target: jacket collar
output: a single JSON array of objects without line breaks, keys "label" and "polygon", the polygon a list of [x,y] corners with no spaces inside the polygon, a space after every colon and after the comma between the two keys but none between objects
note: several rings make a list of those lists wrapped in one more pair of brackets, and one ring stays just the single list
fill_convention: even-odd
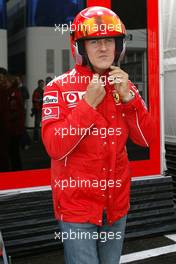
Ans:
[{"label": "jacket collar", "polygon": [[[96,73],[92,71],[90,67],[86,65],[84,66],[76,64],[75,63],[75,68],[78,72],[82,74],[82,75],[91,76],[94,74]],[[109,69],[105,71],[101,76],[108,76]]]}]

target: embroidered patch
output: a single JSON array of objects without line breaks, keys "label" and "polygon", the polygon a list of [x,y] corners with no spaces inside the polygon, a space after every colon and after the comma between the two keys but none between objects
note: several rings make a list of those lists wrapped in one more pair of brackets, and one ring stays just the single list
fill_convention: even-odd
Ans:
[{"label": "embroidered patch", "polygon": [[62,95],[63,99],[67,104],[69,108],[72,107],[76,106],[78,102],[82,99],[82,96],[87,92],[85,91],[86,92],[74,91],[70,91],[68,92],[62,92]]},{"label": "embroidered patch", "polygon": [[58,119],[59,117],[59,107],[44,107],[42,110],[42,121],[44,121],[50,119]]},{"label": "embroidered patch", "polygon": [[58,103],[58,91],[52,91],[44,93],[43,101],[43,105],[50,104],[54,104]]}]

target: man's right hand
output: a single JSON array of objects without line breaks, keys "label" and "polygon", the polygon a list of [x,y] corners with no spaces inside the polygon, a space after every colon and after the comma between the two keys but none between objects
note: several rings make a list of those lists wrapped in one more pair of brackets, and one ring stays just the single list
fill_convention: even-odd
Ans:
[{"label": "man's right hand", "polygon": [[103,82],[102,81],[99,76],[99,74],[94,74],[92,79],[87,88],[87,90],[84,96],[84,100],[91,106],[94,108],[96,108],[101,102],[105,96],[106,94]]}]

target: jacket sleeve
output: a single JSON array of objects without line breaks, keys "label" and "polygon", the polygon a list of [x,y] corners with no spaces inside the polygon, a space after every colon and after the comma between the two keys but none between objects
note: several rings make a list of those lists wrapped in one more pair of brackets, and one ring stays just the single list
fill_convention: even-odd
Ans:
[{"label": "jacket sleeve", "polygon": [[123,111],[123,115],[128,125],[129,129],[129,136],[134,143],[140,145],[144,147],[149,147],[149,146],[155,137],[154,132],[155,134],[155,125],[153,120],[152,117],[148,111],[144,101],[143,100],[139,94],[139,93],[136,87],[129,81],[130,88],[135,94],[135,95],[134,99],[133,99],[127,103],[123,103],[123,108],[122,106]]},{"label": "jacket sleeve", "polygon": [[94,126],[95,121],[101,116],[97,111],[86,103],[83,99],[79,101],[76,107],[75,106],[71,112],[68,108],[65,102],[62,97],[59,87],[56,83],[52,82],[50,85],[46,86],[44,93],[43,99],[42,120],[42,136],[43,142],[48,153],[51,158],[61,160],[71,153],[86,135],[85,130],[90,129]]}]

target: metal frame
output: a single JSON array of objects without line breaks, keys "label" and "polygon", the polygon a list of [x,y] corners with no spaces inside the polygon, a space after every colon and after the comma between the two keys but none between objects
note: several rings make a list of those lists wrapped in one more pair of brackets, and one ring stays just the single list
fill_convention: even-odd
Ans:
[{"label": "metal frame", "polygon": [[[163,173],[164,167],[164,157],[165,153],[164,146],[164,118],[163,111],[164,113],[163,94],[163,71],[161,63],[162,63],[162,47],[161,34],[162,28],[160,22],[160,36],[159,33],[159,21],[158,14],[160,14],[160,11],[158,7],[158,0],[147,0],[147,5],[148,41],[148,68],[149,106],[149,110],[157,126],[156,133],[157,133],[157,137],[155,141],[150,148],[150,159],[142,161],[131,161],[131,170],[132,176],[148,176],[153,175],[157,177]],[[0,173],[1,179],[1,185],[0,190],[20,188],[26,188],[40,186],[45,186],[50,184],[50,169],[39,169],[37,170],[28,170],[24,171],[10,172]],[[87,6],[98,5],[105,6],[111,8],[111,0],[87,0]],[[161,45],[159,52],[159,40]]]},{"label": "metal frame", "polygon": [[9,264],[6,253],[4,244],[2,234],[0,230],[0,241],[2,245],[2,252],[3,260],[3,264]]}]

